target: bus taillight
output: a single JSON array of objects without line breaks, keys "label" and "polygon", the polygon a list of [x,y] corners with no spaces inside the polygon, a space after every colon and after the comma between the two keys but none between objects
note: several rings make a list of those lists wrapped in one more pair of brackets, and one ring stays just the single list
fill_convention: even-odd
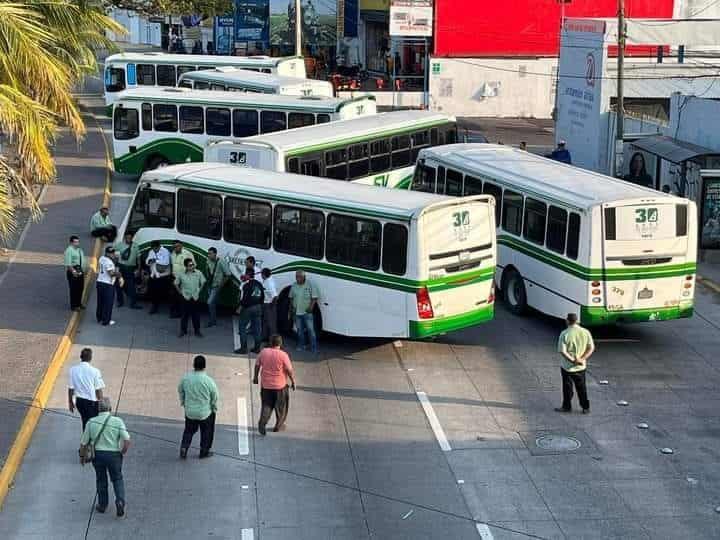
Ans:
[{"label": "bus taillight", "polygon": [[429,319],[434,317],[434,314],[430,297],[427,289],[428,288],[424,287],[416,291],[416,295],[418,314],[420,319]]}]

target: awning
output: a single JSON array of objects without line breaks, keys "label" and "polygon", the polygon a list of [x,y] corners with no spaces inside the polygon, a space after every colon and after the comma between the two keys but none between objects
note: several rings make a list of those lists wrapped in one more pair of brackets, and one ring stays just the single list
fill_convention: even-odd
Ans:
[{"label": "awning", "polygon": [[713,155],[718,155],[720,152],[709,149],[704,147],[663,135],[656,135],[636,140],[631,142],[633,146],[671,162],[677,164],[702,156]]}]

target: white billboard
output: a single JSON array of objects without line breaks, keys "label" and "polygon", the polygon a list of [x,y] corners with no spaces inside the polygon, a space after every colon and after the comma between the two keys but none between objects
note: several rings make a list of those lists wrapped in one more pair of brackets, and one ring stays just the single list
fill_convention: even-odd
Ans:
[{"label": "white billboard", "polygon": [[391,0],[389,34],[393,36],[427,37],[432,36],[433,18],[433,4],[432,0]]}]

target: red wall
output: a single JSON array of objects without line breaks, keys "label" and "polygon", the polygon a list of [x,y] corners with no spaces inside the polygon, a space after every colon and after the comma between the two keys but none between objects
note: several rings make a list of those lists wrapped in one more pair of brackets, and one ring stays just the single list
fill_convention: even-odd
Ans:
[{"label": "red wall", "polygon": [[[440,56],[476,57],[491,56],[556,56],[558,52],[558,37],[561,7],[555,0],[507,0],[503,2],[490,0],[435,0],[435,21],[434,54]],[[565,6],[565,17],[615,17],[617,12],[617,0],[575,0]],[[646,18],[672,18],[674,0],[625,0],[627,17]]]}]

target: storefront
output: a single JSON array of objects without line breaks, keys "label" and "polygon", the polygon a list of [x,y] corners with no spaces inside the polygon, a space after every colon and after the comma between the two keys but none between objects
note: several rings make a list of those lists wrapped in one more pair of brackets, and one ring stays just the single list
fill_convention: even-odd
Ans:
[{"label": "storefront", "polygon": [[360,16],[359,29],[361,62],[369,72],[387,74],[387,60],[390,56],[389,17],[389,0],[360,0]]}]

